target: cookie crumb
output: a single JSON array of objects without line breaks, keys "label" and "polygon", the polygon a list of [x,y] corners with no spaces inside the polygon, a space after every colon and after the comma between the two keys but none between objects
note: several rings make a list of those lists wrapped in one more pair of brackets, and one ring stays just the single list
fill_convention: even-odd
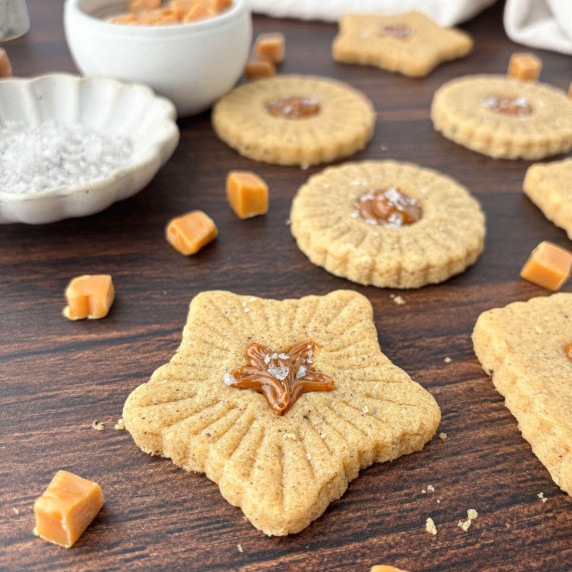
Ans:
[{"label": "cookie crumb", "polygon": [[444,432],[440,432],[439,435],[438,435],[441,440],[446,440],[447,438],[447,434]]},{"label": "cookie crumb", "polygon": [[243,553],[243,548],[241,544],[237,544],[237,548],[240,553]]},{"label": "cookie crumb", "polygon": [[431,484],[427,486],[427,491],[430,492],[434,492],[435,490],[435,488]]},{"label": "cookie crumb", "polygon": [[97,420],[95,420],[90,427],[98,431],[103,431],[104,429],[104,424],[101,422]]},{"label": "cookie crumb", "polygon": [[390,297],[396,305],[401,306],[406,304],[406,303],[405,299],[401,296],[400,295],[390,294]]},{"label": "cookie crumb", "polygon": [[539,499],[541,499],[543,503],[547,502],[548,499],[545,497],[543,492],[539,492],[537,495]]},{"label": "cookie crumb", "polygon": [[13,506],[13,511],[15,515],[19,515],[20,514],[20,510],[18,508],[14,507]]},{"label": "cookie crumb", "polygon": [[383,145],[380,145],[380,150],[383,151],[387,151],[389,146],[381,144]]},{"label": "cookie crumb", "polygon": [[452,362],[452,359],[448,356],[444,358],[444,362],[448,364]]},{"label": "cookie crumb", "polygon": [[124,422],[123,418],[119,418],[117,422],[114,426],[114,429],[118,431],[123,431],[125,428]]},{"label": "cookie crumb", "polygon": [[441,503],[441,499],[437,499],[436,501],[438,505],[439,504]]},{"label": "cookie crumb", "polygon": [[465,532],[467,532],[471,526],[473,520],[475,520],[478,516],[478,512],[474,509],[468,509],[467,514],[468,517],[466,521],[460,521],[458,522],[458,526]]},{"label": "cookie crumb", "polygon": [[469,509],[467,512],[468,518],[471,520],[473,520],[477,518],[478,516],[478,512],[474,509]]},{"label": "cookie crumb", "polygon": [[433,535],[437,535],[437,528],[432,518],[428,517],[426,520],[426,524],[425,527],[427,532]]}]

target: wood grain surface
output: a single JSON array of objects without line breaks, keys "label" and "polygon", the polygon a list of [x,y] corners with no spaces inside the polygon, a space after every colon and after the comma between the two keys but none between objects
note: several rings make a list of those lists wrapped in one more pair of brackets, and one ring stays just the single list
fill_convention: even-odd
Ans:
[{"label": "wood grain surface", "polygon": [[[179,121],[182,141],[172,158],[143,192],[94,216],[41,226],[9,225],[0,227],[0,401],[0,568],[7,570],[245,570],[367,571],[375,563],[389,563],[411,571],[552,571],[572,569],[572,500],[555,485],[518,431],[517,424],[475,358],[469,337],[477,316],[484,310],[548,293],[518,276],[531,249],[544,238],[570,249],[565,233],[548,222],[520,190],[528,162],[494,160],[457,146],[434,132],[428,115],[432,94],[445,80],[470,72],[505,72],[511,52],[524,49],[508,41],[502,28],[502,2],[462,27],[476,38],[475,50],[468,58],[443,65],[426,79],[411,79],[372,68],[335,64],[329,56],[335,25],[255,17],[255,32],[281,30],[287,37],[287,57],[281,72],[311,73],[343,79],[368,94],[378,111],[375,138],[355,159],[392,159],[416,162],[453,176],[476,195],[487,214],[486,249],[473,268],[443,284],[405,292],[357,286],[313,266],[297,248],[286,223],[293,194],[308,176],[321,170],[262,165],[240,157],[214,136],[208,113]],[[205,476],[179,470],[168,460],[143,455],[127,433],[113,430],[127,395],[176,352],[190,299],[205,288],[276,298],[326,293],[337,288],[354,288],[372,300],[382,350],[435,396],[442,410],[445,440],[435,438],[422,452],[364,470],[340,500],[303,532],[287,538],[268,538],[254,529]],[[33,502],[60,468],[100,482],[107,500],[102,512],[71,551],[34,538]],[[17,75],[26,76],[55,71],[76,71],[63,36],[61,0],[28,0],[33,29],[24,38],[5,44]],[[61,316],[67,280],[82,273],[112,273],[118,295],[106,320],[70,323]],[[224,196],[224,180],[228,169],[255,169],[271,186],[269,215],[240,222],[231,211]],[[171,217],[198,207],[211,215],[219,226],[219,238],[195,256],[184,258],[164,241],[164,226]],[[572,77],[570,57],[534,50],[543,60],[542,80],[566,90]],[[472,507],[480,514],[467,533],[457,526]],[[425,531],[426,517],[433,517],[439,533],[434,537]],[[89,428],[96,418],[106,425],[102,433]],[[407,303],[398,307],[389,295],[400,293]]]}]

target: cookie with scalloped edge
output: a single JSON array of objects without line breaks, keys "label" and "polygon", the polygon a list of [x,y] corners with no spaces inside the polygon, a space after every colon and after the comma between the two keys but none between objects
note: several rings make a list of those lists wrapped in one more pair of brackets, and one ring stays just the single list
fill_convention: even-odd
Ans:
[{"label": "cookie with scalloped edge", "polygon": [[[314,264],[324,267],[327,271],[360,284],[399,288],[416,288],[427,284],[441,282],[461,272],[474,263],[484,247],[485,219],[478,203],[463,186],[445,175],[411,164],[392,161],[368,161],[331,167],[312,177],[299,190],[293,201],[291,212],[291,231],[300,249]],[[419,221],[401,225],[393,212],[386,222],[374,220],[367,211],[373,203],[382,201],[372,196],[382,191],[390,196],[386,206],[413,203],[419,210]]]},{"label": "cookie with scalloped edge", "polygon": [[572,241],[572,158],[561,161],[534,164],[528,168],[523,185],[523,189],[525,193],[543,213],[545,217],[557,226],[566,230],[568,236]]},{"label": "cookie with scalloped edge", "polygon": [[554,482],[572,496],[572,368],[572,293],[560,293],[545,297],[538,297],[525,302],[517,302],[482,313],[477,320],[472,336],[474,351],[483,368],[492,378],[494,386],[504,397],[506,406],[517,420],[522,435],[530,444],[534,453],[548,470]]},{"label": "cookie with scalloped edge", "polygon": [[242,155],[255,160],[276,164],[306,166],[330,161],[351,155],[365,147],[373,134],[375,123],[375,112],[371,103],[365,95],[347,84],[332,79],[309,76],[281,75],[240,86],[221,98],[213,108],[212,119],[213,127],[219,138]]},{"label": "cookie with scalloped edge", "polygon": [[143,452],[168,457],[183,469],[202,473],[218,484],[224,499],[239,507],[254,526],[271,536],[299,532],[324,512],[330,502],[340,497],[361,469],[375,462],[384,462],[421,449],[432,438],[440,420],[440,410],[432,396],[386,357],[380,350],[370,302],[354,291],[339,290],[326,295],[279,301],[218,291],[202,292],[192,300],[181,344],[175,356],[152,375],[151,380],[133,391],[124,405],[123,418],[126,427]]},{"label": "cookie with scalloped edge", "polygon": [[460,30],[441,27],[427,16],[419,12],[413,11],[406,13],[386,16],[378,15],[348,14],[342,17],[339,24],[339,33],[333,42],[332,51],[334,60],[341,62],[376,66],[380,68],[415,77],[426,76],[436,67],[444,62],[463,57],[471,51],[474,42],[468,34]]},{"label": "cookie with scalloped edge", "polygon": [[513,159],[538,159],[569,151],[572,147],[572,101],[563,91],[545,84],[517,80],[498,75],[472,75],[458,78],[447,82],[436,91],[433,98],[431,113],[434,128],[447,138],[474,151],[496,158]]}]

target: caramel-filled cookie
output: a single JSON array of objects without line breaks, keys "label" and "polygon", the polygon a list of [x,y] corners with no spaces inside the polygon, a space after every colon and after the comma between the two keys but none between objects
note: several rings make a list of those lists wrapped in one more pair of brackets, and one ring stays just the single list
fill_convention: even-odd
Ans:
[{"label": "caramel-filled cookie", "polygon": [[505,397],[505,405],[517,419],[519,428],[523,436],[530,444],[534,453],[548,470],[555,483],[568,493],[572,495],[572,452],[570,448],[572,441],[572,293],[561,293],[545,297],[534,298],[526,302],[515,302],[503,308],[492,309],[479,316],[472,335],[474,350],[483,368],[491,377],[496,389]]},{"label": "caramel-filled cookie", "polygon": [[341,62],[371,65],[408,76],[426,76],[441,63],[463,57],[469,53],[473,45],[473,41],[469,35],[459,30],[441,27],[424,14],[415,11],[402,14],[388,16],[349,14],[340,19],[339,34],[334,40],[332,50],[334,60]]},{"label": "caramel-filled cookie", "polygon": [[524,192],[530,198],[549,220],[566,231],[568,236],[572,241],[572,159],[543,164],[539,163],[532,165],[527,170],[523,185]]},{"label": "caramel-filled cookie", "polygon": [[361,284],[383,287],[416,288],[427,284],[441,282],[463,271],[475,262],[484,245],[485,219],[478,203],[467,190],[452,179],[434,171],[411,164],[388,161],[351,163],[329,168],[311,178],[297,193],[291,209],[291,230],[299,247],[313,263],[336,275]]},{"label": "caramel-filled cookie", "polygon": [[495,75],[472,75],[455,79],[444,84],[434,94],[431,113],[434,128],[447,138],[474,151],[496,158],[515,159],[538,159],[568,151],[572,148],[572,102],[564,92],[545,84],[523,81]]},{"label": "caramel-filled cookie", "polygon": [[364,148],[373,134],[375,122],[375,112],[371,103],[362,93],[344,83],[330,79],[307,76],[293,76],[281,75],[240,86],[222,98],[214,107],[212,117],[213,127],[218,137],[241,154],[252,159],[269,163],[306,166],[330,161],[351,155]]},{"label": "caramel-filled cookie", "polygon": [[189,471],[203,472],[218,485],[224,498],[241,509],[253,525],[269,535],[284,535],[302,530],[322,514],[332,500],[339,498],[361,469],[375,462],[384,462],[421,449],[435,433],[441,414],[432,396],[381,353],[371,305],[365,297],[352,291],[338,290],[327,295],[277,301],[219,291],[202,292],[193,299],[179,349],[169,363],[156,370],[149,382],[138,387],[127,399],[123,413],[125,426],[144,452],[169,457],[177,465]]}]

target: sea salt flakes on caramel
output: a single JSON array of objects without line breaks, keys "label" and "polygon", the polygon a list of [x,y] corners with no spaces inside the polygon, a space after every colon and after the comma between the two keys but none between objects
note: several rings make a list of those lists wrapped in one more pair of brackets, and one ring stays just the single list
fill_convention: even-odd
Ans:
[{"label": "sea salt flakes on caramel", "polygon": [[572,253],[549,242],[545,241],[539,244],[533,251],[521,271],[521,277],[549,290],[555,291],[559,289],[569,277],[572,266]]},{"label": "sea salt flakes on caramel", "polygon": [[60,470],[55,475],[45,491],[35,502],[34,509],[36,520],[34,534],[49,542],[68,548],[73,546],[88,526],[98,514],[104,503],[103,493],[100,486],[96,483],[82,478],[72,473]]},{"label": "sea salt flakes on caramel", "polygon": [[11,64],[6,52],[3,48],[0,48],[0,78],[4,78],[11,77],[12,71]]},{"label": "sea salt flakes on caramel", "polygon": [[200,210],[196,210],[171,220],[168,224],[166,230],[166,237],[168,241],[176,250],[185,255],[189,255],[194,254],[217,237],[218,231],[214,222],[207,214]]},{"label": "sea salt flakes on caramel", "polygon": [[68,304],[63,311],[63,315],[70,320],[91,319],[99,319],[105,317],[108,313],[114,301],[115,295],[112,279],[110,275],[82,275],[71,280],[66,289],[65,293]]},{"label": "sea salt flakes on caramel", "polygon": [[523,81],[537,81],[539,76],[542,64],[541,60],[531,53],[514,53],[510,59],[508,70],[508,76],[511,78]]},{"label": "sea salt flakes on caramel", "polygon": [[233,171],[228,174],[226,182],[226,191],[227,197],[233,210],[239,218],[243,219],[252,217],[258,215],[265,214],[268,210],[268,188],[264,180],[254,173],[245,171]]}]

